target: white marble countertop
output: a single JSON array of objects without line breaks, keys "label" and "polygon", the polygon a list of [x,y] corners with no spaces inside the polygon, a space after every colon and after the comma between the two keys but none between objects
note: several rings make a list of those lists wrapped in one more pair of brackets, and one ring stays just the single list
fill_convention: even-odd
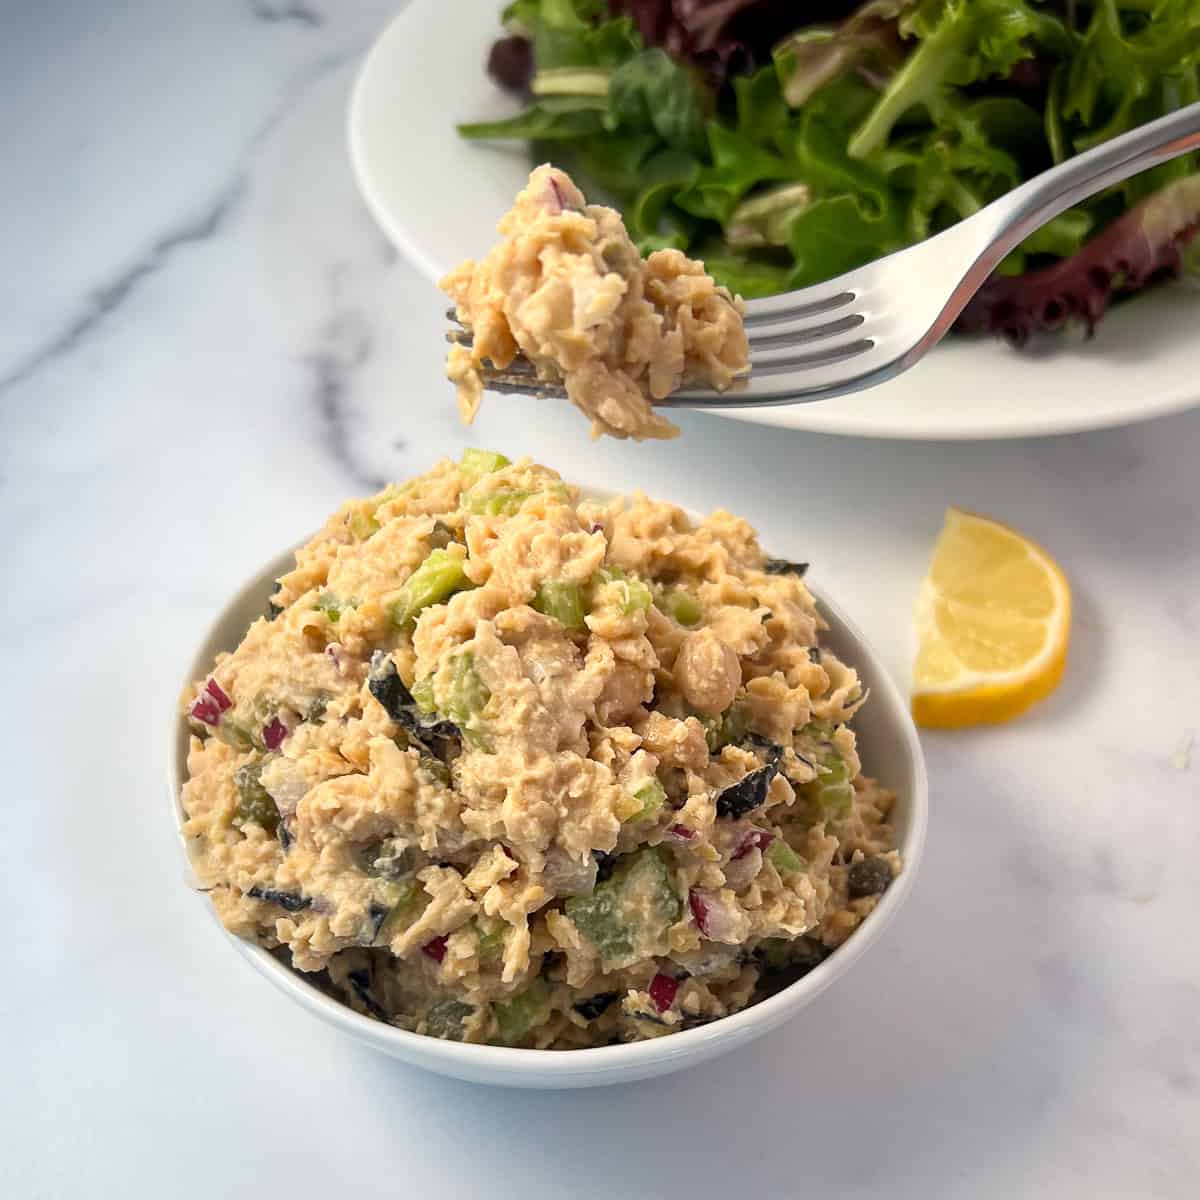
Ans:
[{"label": "white marble countertop", "polygon": [[[0,894],[15,917],[4,958],[0,1141],[6,1196],[109,1196],[579,1196],[1195,1197],[1200,1174],[1200,764],[1185,749],[1200,729],[1200,412],[1072,439],[976,446],[849,442],[684,416],[684,439],[668,446],[589,443],[577,413],[528,401],[491,401],[465,434],[441,376],[439,296],[388,248],[356,197],[343,150],[344,107],[356,61],[394,8],[389,0],[80,5],[57,0],[8,13],[0,78],[6,170],[0,332],[0,482],[6,647],[0,706],[7,798],[0,810]],[[529,453],[599,486],[638,485],[696,507],[728,505],[796,546],[906,679],[910,605],[945,504],[994,513],[1039,538],[1059,556],[1076,586],[1077,614],[1069,675],[1037,715],[1004,728],[926,738],[934,796],[928,854],[913,897],[878,949],[790,1025],[733,1057],[658,1081],[589,1093],[508,1093],[442,1080],[360,1049],[286,1004],[235,957],[182,879],[163,795],[163,756],[179,676],[199,631],[235,584],[350,495],[409,474],[469,443]]]}]

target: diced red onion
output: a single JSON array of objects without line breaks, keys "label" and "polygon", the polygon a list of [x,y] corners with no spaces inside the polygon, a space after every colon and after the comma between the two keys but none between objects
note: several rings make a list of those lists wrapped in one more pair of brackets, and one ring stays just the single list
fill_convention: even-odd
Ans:
[{"label": "diced red onion", "polygon": [[442,962],[445,956],[447,943],[447,935],[443,935],[433,939],[422,946],[420,951],[438,963]]},{"label": "diced red onion", "polygon": [[215,679],[210,677],[206,682],[205,691],[215,700],[218,707],[221,712],[226,711],[232,707],[232,701],[216,681]]},{"label": "diced red onion", "polygon": [[759,829],[749,829],[742,837],[731,856],[731,860],[735,861],[742,858],[755,848],[765,851],[774,839],[775,835],[770,832]]},{"label": "diced red onion", "polygon": [[331,642],[325,647],[325,652],[331,661],[335,669],[339,675],[344,674],[344,666],[343,649],[340,643],[335,642]]},{"label": "diced red onion", "polygon": [[688,841],[695,837],[695,830],[678,823],[669,826],[666,832],[673,837],[681,840]]},{"label": "diced red onion", "polygon": [[220,711],[215,700],[207,696],[201,696],[193,704],[189,710],[191,717],[207,725],[214,727],[218,726],[220,722]]},{"label": "diced red onion", "polygon": [[557,180],[551,177],[549,183],[558,206],[556,210],[552,210],[560,213],[568,207],[564,196]]},{"label": "diced red onion", "polygon": [[689,906],[701,933],[708,939],[729,943],[736,941],[740,930],[738,915],[722,897],[713,892],[693,887],[689,893]]},{"label": "diced red onion", "polygon": [[661,1014],[671,1007],[675,999],[679,986],[678,981],[671,977],[662,973],[657,973],[649,985],[648,992],[657,1012]]},{"label": "diced red onion", "polygon": [[277,750],[288,735],[288,729],[276,715],[263,727],[262,734],[263,745],[269,750]]}]

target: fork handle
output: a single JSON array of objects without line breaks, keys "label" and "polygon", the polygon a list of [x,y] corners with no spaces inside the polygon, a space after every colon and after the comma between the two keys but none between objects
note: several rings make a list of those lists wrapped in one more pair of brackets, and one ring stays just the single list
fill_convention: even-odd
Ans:
[{"label": "fork handle", "polygon": [[987,213],[992,219],[988,247],[977,264],[989,274],[1009,252],[1017,247],[1029,234],[1075,204],[1139,172],[1200,147],[1200,102],[1196,102],[1105,142],[1042,173],[1010,192],[968,220],[981,220]]}]

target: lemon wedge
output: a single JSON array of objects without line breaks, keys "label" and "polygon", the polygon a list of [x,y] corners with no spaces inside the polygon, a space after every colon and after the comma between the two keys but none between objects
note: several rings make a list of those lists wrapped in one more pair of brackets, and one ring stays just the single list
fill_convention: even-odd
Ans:
[{"label": "lemon wedge", "polygon": [[1062,678],[1067,655],[1071,614],[1071,592],[1061,568],[1042,548],[1001,522],[950,507],[921,589],[916,612],[919,646],[914,667],[912,714],[920,726],[946,728],[1009,720],[1051,693]]}]

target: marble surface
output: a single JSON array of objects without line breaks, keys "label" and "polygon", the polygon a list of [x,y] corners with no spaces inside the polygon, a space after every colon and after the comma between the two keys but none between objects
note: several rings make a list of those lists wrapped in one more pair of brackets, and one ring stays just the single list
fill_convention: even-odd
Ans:
[{"label": "marble surface", "polygon": [[[344,154],[344,109],[356,62],[394,4],[324,0],[104,5],[55,1],[8,11],[0,75],[6,172],[0,317],[0,598],[8,634],[0,706],[7,799],[0,809],[0,896],[11,919],[4,958],[0,1141],[6,1196],[340,1196],[597,1196],[1192,1197],[1200,1177],[1200,868],[1200,658],[1200,412],[1072,439],[980,445],[876,444],[783,433],[689,415],[676,445],[589,443],[575,413],[530,401],[488,402],[476,429],[462,431],[441,373],[439,296],[389,249],[355,196]],[[927,858],[913,897],[880,946],[790,1025],[737,1056],[663,1080],[587,1094],[507,1093],[441,1080],[374,1055],[288,1007],[234,955],[182,879],[163,794],[164,750],[183,663],[208,618],[240,579],[341,501],[472,443],[532,454],[602,487],[648,486],[689,506],[730,505],[813,560],[815,572],[906,678],[910,605],[945,504],[995,513],[1046,542],[1073,578],[1078,607],[1070,669],[1061,689],[1030,718],[1001,729],[926,737],[934,797]]]}]

